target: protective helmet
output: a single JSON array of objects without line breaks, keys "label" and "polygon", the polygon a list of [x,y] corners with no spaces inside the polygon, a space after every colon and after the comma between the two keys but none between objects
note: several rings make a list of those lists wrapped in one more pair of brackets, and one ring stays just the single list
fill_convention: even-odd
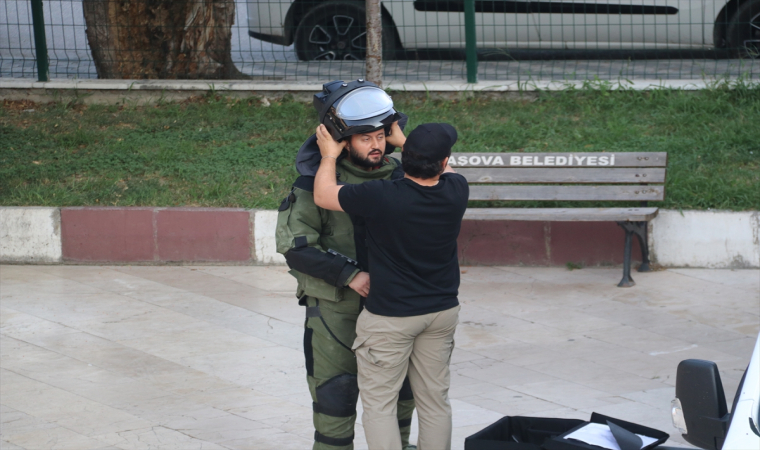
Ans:
[{"label": "protective helmet", "polygon": [[389,130],[391,125],[402,116],[394,109],[391,97],[376,85],[362,79],[347,83],[341,80],[334,81],[324,84],[322,92],[314,95],[313,104],[319,114],[320,123],[325,125],[335,140],[340,141],[352,135],[371,132],[383,129]]}]

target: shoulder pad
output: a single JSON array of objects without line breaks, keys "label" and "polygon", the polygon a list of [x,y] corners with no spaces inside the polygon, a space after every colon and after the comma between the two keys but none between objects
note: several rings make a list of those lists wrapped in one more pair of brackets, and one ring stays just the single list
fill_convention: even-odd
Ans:
[{"label": "shoulder pad", "polygon": [[314,177],[308,176],[299,176],[295,181],[292,186],[299,189],[310,192],[313,192],[314,188]]},{"label": "shoulder pad", "polygon": [[282,201],[278,209],[278,211],[284,211],[288,209],[292,203],[295,203],[296,199],[295,195],[294,194],[292,189],[288,196],[285,197]]}]

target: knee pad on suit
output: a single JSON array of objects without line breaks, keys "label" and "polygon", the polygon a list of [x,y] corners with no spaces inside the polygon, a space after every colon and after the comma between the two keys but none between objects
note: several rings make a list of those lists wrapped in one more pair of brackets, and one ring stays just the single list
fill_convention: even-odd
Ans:
[{"label": "knee pad on suit", "polygon": [[349,417],[356,414],[356,409],[359,392],[357,380],[357,376],[350,374],[341,374],[330,379],[326,382],[316,388],[316,392],[317,402],[313,403],[314,412],[335,417]]}]

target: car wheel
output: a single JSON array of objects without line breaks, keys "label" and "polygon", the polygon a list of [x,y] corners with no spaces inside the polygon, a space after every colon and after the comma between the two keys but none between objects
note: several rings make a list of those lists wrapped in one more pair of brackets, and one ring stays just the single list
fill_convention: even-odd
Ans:
[{"label": "car wheel", "polygon": [[740,58],[760,58],[760,0],[750,0],[739,7],[729,23],[727,29],[727,42],[730,49]]},{"label": "car wheel", "polygon": [[[352,60],[361,61],[365,59],[366,53],[366,11],[363,3],[344,1],[333,1],[320,4],[308,12],[302,19],[297,28],[295,38],[295,47],[298,58],[305,61],[316,60]],[[396,49],[395,31],[392,22],[387,18],[383,16],[382,25],[383,31],[382,35],[383,59],[393,59]]]}]

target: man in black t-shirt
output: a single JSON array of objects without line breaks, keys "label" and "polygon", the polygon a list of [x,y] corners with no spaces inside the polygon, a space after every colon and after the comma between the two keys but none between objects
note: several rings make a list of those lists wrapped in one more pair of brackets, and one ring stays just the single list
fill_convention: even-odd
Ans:
[{"label": "man in black t-shirt", "polygon": [[396,400],[407,371],[416,402],[419,418],[419,450],[445,450],[451,447],[451,409],[448,398],[450,380],[449,367],[459,309],[458,299],[459,273],[456,241],[467,204],[469,190],[466,180],[447,164],[457,136],[455,129],[447,124],[422,124],[406,138],[395,123],[386,141],[402,149],[402,163],[406,176],[398,180],[376,180],[354,185],[337,186],[335,175],[335,162],[345,145],[334,140],[322,124],[317,130],[317,141],[323,158],[314,184],[314,201],[323,208],[366,218],[366,233],[371,273],[369,293],[364,310],[357,321],[357,337],[353,345],[357,359],[359,388],[364,408],[363,422],[369,449],[398,450],[401,446],[396,410]]}]

